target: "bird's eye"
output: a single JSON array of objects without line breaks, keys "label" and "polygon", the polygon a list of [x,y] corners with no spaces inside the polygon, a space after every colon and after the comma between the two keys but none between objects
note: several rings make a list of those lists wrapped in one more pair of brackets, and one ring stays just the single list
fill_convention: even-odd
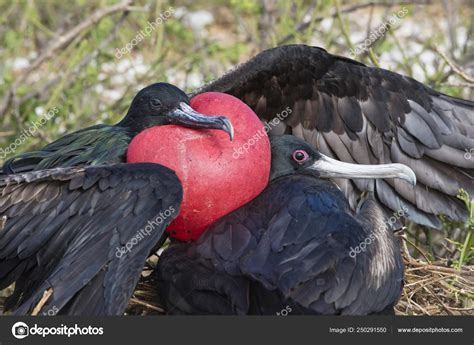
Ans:
[{"label": "bird's eye", "polygon": [[162,104],[160,100],[156,99],[152,99],[150,102],[151,106],[155,108],[158,108],[162,106]]},{"label": "bird's eye", "polygon": [[293,152],[293,158],[298,164],[302,164],[308,160],[309,159],[309,155],[306,151],[302,150],[297,150]]}]

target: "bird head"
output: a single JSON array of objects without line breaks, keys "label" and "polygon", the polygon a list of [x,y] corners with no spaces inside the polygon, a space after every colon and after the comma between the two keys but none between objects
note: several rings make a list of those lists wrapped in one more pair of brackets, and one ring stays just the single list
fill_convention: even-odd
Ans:
[{"label": "bird head", "polygon": [[191,128],[204,129],[221,129],[228,133],[231,140],[233,139],[234,131],[231,122],[225,116],[210,116],[199,113],[190,107],[189,103],[189,99],[185,92],[173,85],[166,83],[156,83],[146,87],[140,91],[134,98],[126,116],[118,125],[130,128],[132,131],[139,132],[143,129],[158,125],[175,124]]},{"label": "bird head", "polygon": [[410,168],[402,164],[381,164],[375,165],[353,164],[339,161],[324,155],[313,148],[303,140],[292,135],[270,136],[272,155],[272,162],[270,178],[272,180],[281,176],[295,174],[307,174],[320,178],[347,178],[351,179],[358,178],[397,178],[405,180],[414,186],[416,183],[416,176]]}]

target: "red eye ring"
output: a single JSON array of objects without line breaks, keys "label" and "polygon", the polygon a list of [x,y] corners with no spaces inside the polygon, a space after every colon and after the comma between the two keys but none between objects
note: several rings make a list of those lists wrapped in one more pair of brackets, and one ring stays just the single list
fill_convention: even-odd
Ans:
[{"label": "red eye ring", "polygon": [[309,159],[309,155],[306,151],[302,150],[298,150],[294,151],[292,156],[294,161],[295,161],[299,164],[303,164],[305,162]]}]

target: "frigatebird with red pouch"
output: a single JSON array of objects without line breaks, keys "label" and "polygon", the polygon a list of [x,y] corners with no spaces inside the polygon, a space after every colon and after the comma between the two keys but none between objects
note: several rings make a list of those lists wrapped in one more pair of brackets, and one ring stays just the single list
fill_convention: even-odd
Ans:
[{"label": "frigatebird with red pouch", "polygon": [[[9,160],[4,164],[0,181],[0,216],[2,220],[0,231],[0,291],[15,282],[15,291],[7,300],[5,306],[19,314],[32,313],[39,304],[37,312],[82,315],[115,315],[123,313],[148,255],[161,238],[167,226],[178,214],[182,197],[181,183],[173,171],[157,164],[126,164],[126,154],[129,142],[145,128],[173,123],[195,128],[225,130],[232,139],[233,131],[231,123],[224,116],[205,116],[193,110],[185,93],[176,87],[164,82],[147,86],[136,95],[125,118],[114,126],[98,125],[69,134],[37,151],[25,153]],[[138,241],[139,231],[157,218],[161,219],[145,237]],[[118,250],[135,240],[132,247],[121,255],[116,255]]]}]

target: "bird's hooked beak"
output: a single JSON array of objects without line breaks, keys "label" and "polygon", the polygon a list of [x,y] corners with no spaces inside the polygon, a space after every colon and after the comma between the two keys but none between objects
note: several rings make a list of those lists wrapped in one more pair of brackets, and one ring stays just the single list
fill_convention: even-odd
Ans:
[{"label": "bird's hooked beak", "polygon": [[187,127],[201,129],[218,129],[223,130],[228,133],[231,141],[233,140],[234,134],[234,130],[232,124],[229,119],[223,116],[210,116],[202,114],[198,112],[193,109],[187,104],[185,102],[181,102],[178,107],[167,115],[171,123],[181,125]]},{"label": "bird's hooked beak", "polygon": [[331,178],[375,178],[397,178],[402,179],[408,182],[412,185],[416,185],[416,175],[408,166],[396,163],[392,164],[367,165],[359,164],[353,164],[339,161],[321,154],[321,158],[317,160],[314,164],[308,167],[308,169],[315,170],[319,172],[320,177]]}]

